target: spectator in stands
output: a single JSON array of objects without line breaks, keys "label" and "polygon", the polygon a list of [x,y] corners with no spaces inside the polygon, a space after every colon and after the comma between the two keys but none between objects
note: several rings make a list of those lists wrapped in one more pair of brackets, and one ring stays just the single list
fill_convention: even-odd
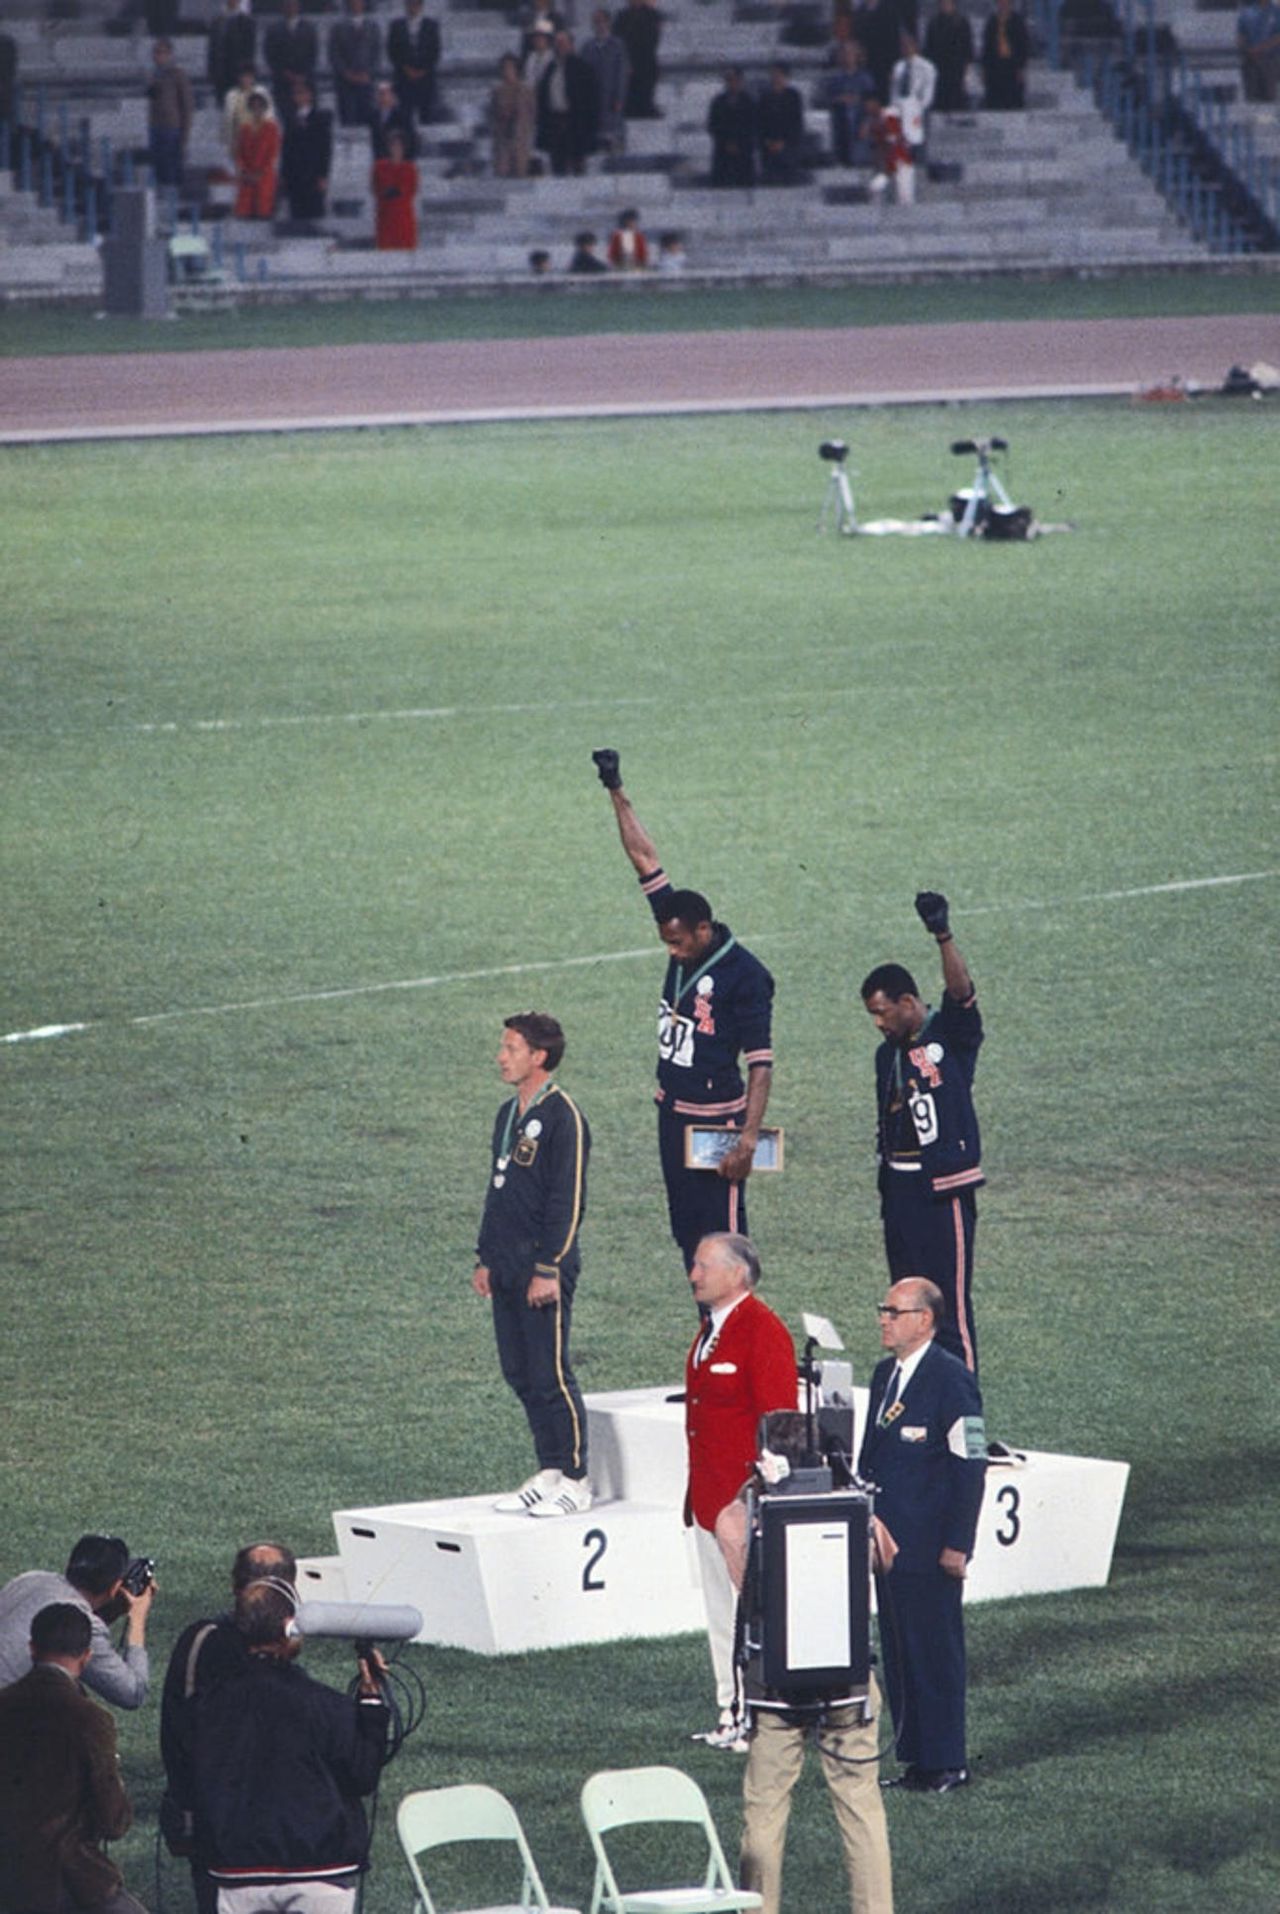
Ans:
[{"label": "spectator in stands", "polygon": [[959,11],[955,0],[938,0],[938,7],[927,27],[924,54],[933,64],[938,74],[933,106],[939,111],[964,113],[968,110],[969,100],[966,85],[966,70],[975,57],[972,29],[968,17]]},{"label": "spectator in stands", "polygon": [[402,109],[420,124],[430,123],[436,112],[437,71],[441,55],[441,35],[438,22],[424,15],[423,0],[405,0],[405,15],[391,24],[387,41],[387,53],[393,71],[395,90]]},{"label": "spectator in stands", "polygon": [[718,187],[752,187],[755,182],[755,145],[756,113],[755,102],[745,85],[742,69],[735,66],[727,70],[723,90],[712,99],[708,114],[708,129],[713,145],[711,184]]},{"label": "spectator in stands", "polygon": [[528,269],[531,275],[541,277],[548,276],[551,266],[551,255],[546,249],[536,248],[530,251],[527,259]]},{"label": "spectator in stands", "polygon": [[625,107],[630,75],[630,60],[623,42],[613,31],[610,13],[599,7],[593,14],[593,34],[581,49],[581,56],[594,71],[598,101],[597,148],[615,156],[625,150]]},{"label": "spectator in stands", "polygon": [[664,230],[659,237],[657,264],[657,270],[662,273],[678,275],[685,271],[687,262],[683,236],[678,230]]},{"label": "spectator in stands", "polygon": [[569,273],[584,275],[605,273],[608,269],[604,261],[600,259],[597,252],[598,238],[594,231],[584,230],[575,235],[574,250],[567,269]]},{"label": "spectator in stands", "polygon": [[834,67],[840,64],[840,51],[844,45],[857,42],[853,27],[853,19],[851,9],[837,9],[832,20],[832,37],[825,54],[825,66]]},{"label": "spectator in stands", "polygon": [[415,250],[418,242],[417,214],[418,168],[408,156],[403,135],[397,131],[391,131],[388,138],[386,155],[375,159],[372,171],[372,189],[376,206],[376,246],[378,250]]},{"label": "spectator in stands", "polygon": [[832,153],[837,164],[843,167],[864,166],[869,163],[869,153],[863,134],[863,123],[868,101],[874,96],[874,82],[866,66],[862,47],[856,40],[849,38],[838,43],[837,64],[834,71],[824,76],[819,89],[820,101],[828,110]]},{"label": "spectator in stands", "polygon": [[867,66],[874,81],[876,98],[883,104],[888,98],[892,69],[899,55],[900,17],[895,0],[866,0],[853,14],[853,31],[864,51]]},{"label": "spectator in stands", "polygon": [[194,114],[194,92],[188,75],[175,61],[172,41],[159,37],[153,45],[153,73],[147,89],[149,154],[154,182],[162,186],[179,186],[182,181],[185,153]]},{"label": "spectator in stands", "polygon": [[915,171],[911,148],[903,134],[901,116],[895,105],[881,109],[878,102],[873,101],[867,115],[867,130],[876,169],[869,183],[872,194],[878,196],[891,191],[895,203],[912,204],[915,196]]},{"label": "spectator in stands", "polygon": [[609,266],[618,271],[644,271],[650,264],[648,243],[639,226],[639,214],[636,208],[626,208],[619,214],[617,224],[610,238],[606,255]]},{"label": "spectator in stands", "polygon": [[225,0],[223,10],[213,16],[209,29],[207,59],[208,76],[217,104],[221,107],[227,93],[245,67],[253,64],[256,47],[256,26],[249,14],[241,9],[241,0]]},{"label": "spectator in stands", "polygon": [[500,62],[499,77],[490,94],[489,110],[494,176],[506,178],[525,178],[529,175],[536,115],[536,104],[532,88],[522,77],[516,55],[507,52]]},{"label": "spectator in stands", "polygon": [[372,160],[388,157],[390,140],[395,135],[401,139],[406,159],[416,160],[418,153],[418,143],[411,110],[402,104],[392,83],[384,80],[376,86],[374,105],[370,128]]},{"label": "spectator in stands", "polygon": [[256,90],[249,95],[247,118],[240,129],[235,157],[238,191],[234,209],[236,217],[256,220],[269,220],[274,212],[282,142],[280,128],[271,111],[271,104],[266,91]]},{"label": "spectator in stands", "polygon": [[318,43],[314,26],[301,15],[301,0],[282,0],[282,16],[267,26],[264,43],[264,55],[270,73],[273,99],[277,115],[283,125],[287,126],[294,107],[296,86],[303,80],[311,91],[313,100],[318,56]]},{"label": "spectator in stands", "polygon": [[1240,11],[1236,22],[1237,42],[1240,57],[1243,98],[1252,102],[1271,102],[1275,100],[1280,79],[1280,6],[1273,0],[1251,0]]},{"label": "spectator in stands", "polygon": [[1012,0],[995,0],[995,12],[989,16],[984,26],[982,46],[982,62],[984,81],[984,105],[987,110],[1022,110],[1025,106],[1025,71],[1029,54],[1029,35],[1024,19],[1013,9]]},{"label": "spectator in stands", "polygon": [[655,91],[659,75],[658,52],[662,30],[662,17],[655,0],[629,0],[628,4],[614,17],[613,29],[626,48],[630,64],[630,71],[625,110],[627,119],[660,118],[661,114],[655,102]]},{"label": "spectator in stands", "polygon": [[757,132],[762,183],[768,185],[793,185],[799,182],[804,123],[803,105],[799,91],[790,83],[790,69],[786,63],[776,61],[770,69],[769,81],[757,105]]},{"label": "spectator in stands", "polygon": [[550,21],[544,17],[539,17],[534,22],[521,57],[521,70],[522,76],[536,97],[543,76],[554,61],[555,56],[552,45],[553,28]]},{"label": "spectator in stands", "polygon": [[0,31],[0,123],[15,123],[15,113],[18,55],[17,44],[11,35]]},{"label": "spectator in stands", "polygon": [[[263,90],[259,84],[254,66],[250,63],[238,74],[236,83],[227,93],[223,102],[223,128],[226,148],[234,164],[237,157],[240,131],[249,119],[249,101],[254,94]],[[269,117],[274,117],[274,109],[269,108]]]},{"label": "spectator in stands", "polygon": [[328,36],[328,57],[333,74],[339,123],[343,126],[369,125],[372,117],[374,102],[374,82],[381,55],[380,31],[375,21],[366,16],[365,0],[345,0],[346,15],[333,25]]},{"label": "spectator in stands", "polygon": [[901,55],[892,72],[889,103],[898,110],[903,137],[911,150],[913,165],[923,164],[927,134],[927,117],[935,97],[937,74],[932,63],[920,55],[914,33],[904,28],[901,37]]},{"label": "spectator in stands", "polygon": [[306,223],[324,218],[332,161],[332,115],[316,106],[314,89],[310,80],[301,77],[295,82],[292,111],[286,126],[283,142],[282,173],[291,221]]},{"label": "spectator in stands", "polygon": [[555,35],[553,59],[543,71],[536,90],[537,116],[537,146],[547,154],[553,175],[582,175],[587,156],[593,151],[598,120],[598,100],[595,76],[590,66],[575,52],[573,36],[567,29],[559,29]]}]

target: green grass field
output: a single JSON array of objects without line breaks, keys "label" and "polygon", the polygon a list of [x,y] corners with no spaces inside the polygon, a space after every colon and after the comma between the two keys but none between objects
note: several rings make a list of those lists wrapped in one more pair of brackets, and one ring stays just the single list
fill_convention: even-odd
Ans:
[{"label": "green grass field", "polygon": [[[1129,1459],[1134,1469],[1110,1587],[971,1611],[971,1751],[979,1785],[947,1801],[889,1800],[901,1914],[1263,1914],[1280,1904],[1274,1833],[1275,1048],[1264,993],[1275,974],[1273,413],[1224,403],[1156,411],[1076,405],[512,427],[4,452],[6,1034],[75,1023],[75,1033],[5,1045],[7,1312],[0,1353],[6,1519],[0,1573],[57,1564],[80,1529],[107,1526],[160,1558],[155,1647],[220,1601],[234,1547],[263,1531],[329,1553],[334,1507],[505,1488],[529,1465],[523,1421],[498,1381],[487,1320],[468,1283],[503,1014],[534,1002],[561,1015],[571,1038],[564,1074],[595,1129],[576,1358],[585,1389],[674,1380],[693,1323],[663,1215],[648,1093],[659,954],[588,752],[616,743],[636,803],[677,881],[698,885],[778,976],[776,1117],[788,1128],[788,1172],[751,1192],[769,1298],[794,1326],[806,1306],[833,1316],[866,1379],[882,1280],[871,1158],[871,1032],[855,987],[874,960],[932,961],[910,903],[921,884],[947,889],[990,1029],[978,1084],[991,1186],[981,1199],[977,1291],[989,1423],[1016,1444]],[[494,1661],[413,1649],[430,1695],[426,1724],[387,1776],[366,1906],[375,1914],[409,1906],[389,1810],[409,1786],[489,1777],[516,1799],[555,1898],[585,1903],[591,1869],[575,1796],[594,1767],[674,1759],[703,1781],[732,1849],[741,1766],[687,1742],[709,1715],[705,1645],[695,1639]],[[967,475],[950,438],[994,429],[1012,439],[1014,495],[1077,530],[1023,547],[817,538],[820,436],[847,433],[864,515],[918,514]],[[816,1770],[796,1796],[787,1908],[838,1911],[838,1843]],[[122,1849],[132,1888],[153,1903],[155,1703],[119,1724],[139,1824]],[[186,1910],[184,1876],[167,1866],[163,1905]],[[345,1679],[340,1651],[320,1649],[312,1665]]]}]

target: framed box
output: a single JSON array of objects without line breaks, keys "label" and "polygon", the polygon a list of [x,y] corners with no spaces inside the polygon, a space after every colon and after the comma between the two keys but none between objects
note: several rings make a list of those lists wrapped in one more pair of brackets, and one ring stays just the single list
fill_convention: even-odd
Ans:
[{"label": "framed box", "polygon": [[[685,1130],[685,1167],[697,1170],[715,1171],[722,1158],[732,1150],[740,1139],[741,1132],[729,1126],[691,1123]],[[753,1159],[752,1174],[783,1170],[784,1134],[782,1128],[761,1128]]]}]

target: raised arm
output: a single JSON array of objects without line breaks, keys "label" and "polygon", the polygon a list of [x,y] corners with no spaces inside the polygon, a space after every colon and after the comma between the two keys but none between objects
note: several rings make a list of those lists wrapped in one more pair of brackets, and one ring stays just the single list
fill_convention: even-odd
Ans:
[{"label": "raised arm", "polygon": [[960,1003],[966,1003],[975,995],[973,982],[949,926],[949,905],[945,895],[923,890],[915,897],[915,908],[925,927],[939,944],[944,984],[947,994]]},{"label": "raised arm", "polygon": [[649,876],[660,868],[661,860],[651,838],[639,820],[622,786],[618,751],[611,749],[603,749],[592,752],[598,775],[612,802],[623,848],[639,877]]}]

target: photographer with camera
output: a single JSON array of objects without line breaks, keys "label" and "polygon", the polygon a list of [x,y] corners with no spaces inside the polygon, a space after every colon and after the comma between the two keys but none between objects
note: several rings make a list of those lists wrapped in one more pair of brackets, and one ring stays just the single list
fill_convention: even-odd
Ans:
[{"label": "photographer with camera", "polygon": [[[91,1653],[82,1678],[85,1685],[105,1700],[126,1710],[141,1707],[149,1691],[150,1670],[145,1638],[147,1621],[156,1591],[154,1564],[144,1558],[133,1559],[122,1539],[87,1533],[75,1543],[64,1574],[38,1570],[21,1573],[0,1589],[0,1689],[24,1677],[30,1669],[31,1622],[37,1613],[50,1604],[69,1604],[85,1611],[91,1622]],[[125,1616],[124,1640],[119,1650],[112,1641],[108,1623]]]},{"label": "photographer with camera", "polygon": [[[219,1681],[245,1672],[249,1649],[231,1608],[216,1617],[198,1619],[183,1630],[173,1648],[162,1692],[160,1742],[167,1784],[160,1805],[160,1827],[170,1853],[190,1859],[197,1914],[214,1914],[218,1889],[194,1855],[194,1764],[198,1708],[201,1695]],[[296,1559],[292,1550],[279,1542],[265,1541],[240,1548],[233,1561],[231,1578],[232,1600],[254,1581],[271,1578],[292,1588],[296,1580]]]},{"label": "photographer with camera", "polygon": [[361,1798],[375,1790],[388,1750],[389,1711],[382,1691],[388,1667],[376,1648],[359,1645],[357,1693],[345,1695],[314,1680],[295,1664],[303,1644],[296,1620],[299,1604],[291,1584],[270,1578],[252,1581],[236,1594],[234,1623],[246,1650],[241,1670],[213,1683],[197,1699],[193,1762],[196,1857],[217,1886],[217,1914],[346,1914],[354,1905],[358,1877],[367,1868],[370,1832]]}]

